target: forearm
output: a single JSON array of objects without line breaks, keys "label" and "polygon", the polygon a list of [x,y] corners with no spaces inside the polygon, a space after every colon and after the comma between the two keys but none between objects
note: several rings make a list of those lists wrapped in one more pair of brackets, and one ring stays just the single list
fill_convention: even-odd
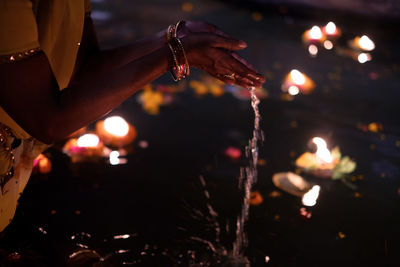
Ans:
[{"label": "forearm", "polygon": [[[164,47],[152,53],[135,60],[119,68],[109,71],[104,71],[104,75],[100,75],[95,78],[87,80],[70,88],[67,88],[61,92],[59,103],[52,108],[57,112],[53,113],[54,118],[50,121],[58,121],[59,125],[53,124],[48,133],[49,137],[46,139],[55,139],[53,141],[60,139],[75,130],[92,122],[110,111],[148,83],[157,78],[167,71],[168,67],[168,49]],[[63,131],[59,133],[61,126]]]},{"label": "forearm", "polygon": [[[79,57],[84,57],[77,60],[81,61],[81,63],[71,83],[73,83],[92,78],[112,70],[117,69],[135,60],[159,49],[165,44],[165,29],[148,37],[146,37],[131,44],[107,50],[102,50],[85,46],[85,42],[90,43],[94,42],[91,40],[84,40],[81,49],[87,51],[80,51]],[[93,39],[94,30],[90,20],[87,24],[89,25],[87,31],[91,31],[86,36]]]},{"label": "forearm", "polygon": [[[20,80],[21,71],[9,71],[15,75],[0,77],[0,80],[6,84],[9,92],[15,92],[11,94],[5,94],[1,102],[2,107],[29,133],[34,137],[46,143],[53,143],[63,138],[72,132],[92,122],[110,111],[138,90],[167,71],[169,52],[168,46],[164,46],[121,67],[73,84],[59,93],[50,71],[42,69],[35,74],[35,83],[30,82],[31,69],[35,66],[42,66],[48,64],[43,53],[30,61],[31,66],[25,64],[27,70],[25,79]],[[18,69],[17,64],[9,67],[14,67]],[[30,88],[24,91],[20,88]]]}]

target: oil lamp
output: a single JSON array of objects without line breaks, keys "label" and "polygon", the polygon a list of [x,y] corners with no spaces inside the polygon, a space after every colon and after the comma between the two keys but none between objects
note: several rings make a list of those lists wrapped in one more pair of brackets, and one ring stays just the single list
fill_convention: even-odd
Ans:
[{"label": "oil lamp", "polygon": [[354,49],[368,52],[373,50],[375,49],[375,45],[373,41],[367,36],[366,35],[360,36],[362,37],[357,36],[353,39],[349,41],[349,43],[350,47],[354,48]]},{"label": "oil lamp", "polygon": [[308,77],[307,76],[296,69],[292,69],[290,73],[286,75],[284,82],[282,85],[282,91],[289,93],[291,95],[296,95],[300,92],[304,94],[309,94],[315,87],[315,83]]},{"label": "oil lamp", "polygon": [[308,171],[312,174],[325,178],[331,178],[333,174],[334,167],[339,163],[339,158],[334,157],[331,152],[327,147],[325,140],[319,137],[313,137],[312,142],[317,146],[317,150],[315,153],[307,152],[303,153],[299,158],[297,158],[295,163],[297,167]]},{"label": "oil lamp", "polygon": [[119,116],[112,116],[100,121],[96,125],[96,132],[102,141],[106,144],[115,147],[122,147],[127,145],[131,143],[135,138],[137,134],[136,129],[130,124],[126,120]]},{"label": "oil lamp", "polygon": [[78,138],[72,138],[68,140],[65,144],[63,148],[63,152],[70,156],[73,162],[76,162],[91,158],[100,157],[104,155],[104,145],[96,134],[92,133],[88,133],[83,135]]}]

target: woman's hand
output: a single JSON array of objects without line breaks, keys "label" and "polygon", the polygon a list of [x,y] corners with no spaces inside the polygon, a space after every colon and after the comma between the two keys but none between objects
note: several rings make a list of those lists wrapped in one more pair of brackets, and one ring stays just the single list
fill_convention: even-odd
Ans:
[{"label": "woman's hand", "polygon": [[178,32],[178,36],[182,41],[186,51],[188,60],[190,65],[201,69],[207,72],[226,83],[231,84],[237,84],[246,88],[253,87],[261,87],[262,83],[265,82],[265,78],[260,74],[249,64],[234,51],[243,49],[247,46],[245,42],[240,40],[235,39],[220,30],[214,25],[202,22],[196,22],[188,21]]}]

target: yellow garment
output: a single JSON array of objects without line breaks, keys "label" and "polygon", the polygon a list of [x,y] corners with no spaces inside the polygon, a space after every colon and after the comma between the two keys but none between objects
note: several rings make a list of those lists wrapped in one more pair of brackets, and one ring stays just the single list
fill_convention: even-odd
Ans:
[{"label": "yellow garment", "polygon": [[[82,37],[85,16],[91,9],[90,0],[0,0],[0,56],[8,56],[39,47],[46,55],[54,75],[61,90],[67,87],[73,72],[79,47]],[[0,105],[0,122],[10,128],[15,137],[22,140],[21,145],[13,151],[15,158],[13,165],[15,175],[1,188],[0,195],[0,233],[6,227],[13,218],[19,197],[29,180],[34,160],[47,146],[34,139],[9,116]],[[0,176],[8,171],[11,163],[9,154],[0,145]]]}]

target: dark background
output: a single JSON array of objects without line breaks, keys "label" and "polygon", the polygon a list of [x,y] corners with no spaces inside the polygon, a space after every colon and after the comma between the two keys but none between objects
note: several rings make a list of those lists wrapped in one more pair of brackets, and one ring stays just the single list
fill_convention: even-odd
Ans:
[{"label": "dark background", "polygon": [[[366,16],[372,12],[353,12],[353,3],[370,10],[371,1],[334,1],[344,7],[332,9],[333,2],[321,7],[318,1],[309,5],[291,5],[291,1],[270,2],[256,1],[93,1],[93,16],[102,47],[115,47],[160,30],[180,19],[205,20],[215,24],[228,33],[247,42],[249,46],[242,54],[268,78],[264,87],[269,94],[260,104],[265,141],[260,150],[260,156],[267,163],[259,166],[258,183],[254,186],[264,198],[263,204],[251,208],[248,225],[249,247],[246,254],[254,266],[398,266],[400,211],[400,126],[399,122],[400,70],[398,2],[388,1],[393,6],[376,15]],[[188,246],[186,242],[190,236],[214,237],[206,220],[195,220],[192,215],[194,208],[206,212],[206,202],[198,175],[204,175],[211,197],[210,203],[219,214],[219,222],[232,225],[241,207],[241,192],[236,188],[240,166],[246,165],[245,158],[233,162],[223,154],[229,145],[243,150],[252,133],[253,115],[249,100],[240,100],[228,92],[217,98],[211,95],[197,96],[188,84],[191,79],[205,81],[204,73],[194,71],[184,83],[184,91],[174,95],[172,104],[161,107],[159,115],[148,115],[142,108],[135,94],[111,114],[121,115],[136,127],[138,135],[126,165],[111,166],[104,161],[74,164],[61,151],[62,144],[56,145],[47,152],[53,163],[53,172],[48,175],[34,175],[27,186],[14,220],[0,239],[1,264],[5,266],[63,266],[72,252],[78,249],[77,243],[86,245],[103,256],[111,255],[106,262],[117,266],[136,260],[136,265],[146,266],[190,265],[179,257],[180,252],[186,255]],[[325,137],[329,147],[339,146],[344,155],[348,155],[357,162],[357,170],[348,180],[358,188],[352,189],[342,182],[306,177],[321,186],[321,193],[316,206],[306,209],[313,214],[309,220],[300,216],[301,199],[282,192],[273,185],[271,178],[275,172],[295,171],[294,160],[309,148],[308,143],[313,136]],[[364,64],[321,48],[317,58],[311,58],[301,40],[301,33],[315,25],[324,25],[332,19],[343,33],[336,47],[346,47],[347,40],[366,33],[376,44],[372,61]],[[317,89],[309,95],[297,95],[292,102],[282,100],[281,84],[286,74],[296,67],[315,81]],[[113,240],[113,235],[137,233],[135,240]],[[229,250],[235,235],[227,233],[220,244]],[[174,84],[167,74],[156,81],[152,85]],[[368,131],[367,124],[379,122],[384,128],[378,132]],[[127,259],[112,253],[119,249],[130,249]],[[214,257],[200,245],[190,244],[200,253]],[[151,250],[155,253],[155,257],[140,256],[140,252]],[[173,257],[167,260],[160,255],[166,248]],[[139,140],[146,140],[149,145],[146,149],[139,146]],[[278,198],[269,196],[274,190],[282,193]],[[10,255],[16,251],[20,257],[14,261]],[[265,264],[265,256],[271,260]]]}]

